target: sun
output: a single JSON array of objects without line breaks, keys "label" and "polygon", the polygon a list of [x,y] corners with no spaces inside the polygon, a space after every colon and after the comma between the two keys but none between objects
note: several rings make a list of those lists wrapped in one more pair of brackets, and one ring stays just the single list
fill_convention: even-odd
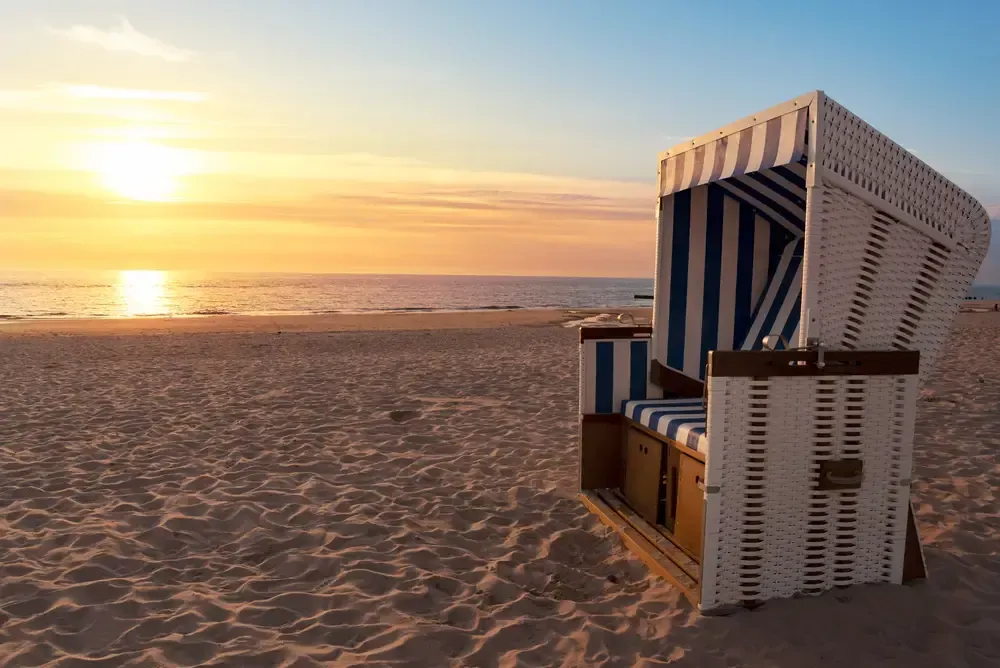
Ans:
[{"label": "sun", "polygon": [[190,172],[192,167],[184,151],[145,141],[128,141],[124,142],[103,143],[93,146],[89,158],[90,168],[97,176],[103,187],[125,198],[142,201],[168,201],[174,199],[177,193],[179,178]]}]

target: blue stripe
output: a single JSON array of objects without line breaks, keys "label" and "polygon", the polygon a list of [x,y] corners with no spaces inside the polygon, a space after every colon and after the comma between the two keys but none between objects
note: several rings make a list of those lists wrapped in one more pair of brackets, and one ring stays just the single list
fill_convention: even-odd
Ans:
[{"label": "blue stripe", "polygon": [[794,347],[798,344],[796,341],[792,341],[791,338],[800,320],[801,300],[801,292],[795,302],[787,320],[781,333],[789,342],[790,346]]},{"label": "blue stripe", "polygon": [[734,179],[729,179],[724,182],[730,186],[739,190],[754,198],[761,203],[766,205],[783,218],[796,229],[804,230],[804,219],[802,215],[790,212],[781,205],[772,199],[764,192],[755,188],[748,184]]},{"label": "blue stripe", "polygon": [[613,413],[614,368],[614,343],[610,341],[596,342],[595,399],[595,413]]},{"label": "blue stripe", "polygon": [[753,208],[742,200],[739,204],[739,222],[738,251],[736,273],[736,288],[733,347],[739,349],[746,337],[752,324],[752,289],[755,234],[755,217]]},{"label": "blue stripe", "polygon": [[799,188],[806,189],[806,180],[787,167],[782,166],[772,168],[775,172]]},{"label": "blue stripe", "polygon": [[[666,435],[670,436],[669,432],[674,420],[680,420],[679,424],[690,422],[697,422],[705,420],[705,412],[701,410],[697,411],[692,411],[687,413],[674,410],[672,411],[658,411],[651,414],[649,422],[646,426],[652,430],[661,433],[658,428],[660,421],[664,418],[668,418],[667,431]],[[674,434],[676,434],[676,428],[674,428]]]},{"label": "blue stripe", "polygon": [[689,400],[657,400],[634,402],[625,401],[623,407],[623,413],[632,420],[639,421],[643,410],[650,408],[663,408],[666,413],[673,411],[688,411],[694,409],[704,412],[702,399],[691,399]]},{"label": "blue stripe", "polygon": [[648,367],[648,341],[631,341],[630,346],[630,399],[635,400],[639,400],[646,399]]},{"label": "blue stripe", "polygon": [[690,448],[697,451],[700,438],[705,434],[705,427],[694,427],[689,430],[687,438],[686,445]]},{"label": "blue stripe", "polygon": [[694,422],[699,422],[704,420],[704,416],[700,416],[702,419],[691,419],[692,416],[677,416],[669,421],[664,435],[673,440],[678,440],[678,432],[681,426]]},{"label": "blue stripe", "polygon": [[797,191],[791,191],[766,176],[767,172],[746,174],[747,177],[759,183],[764,187],[773,191],[785,198],[797,204],[804,210],[806,206],[806,202],[805,198],[806,192],[804,189]]},{"label": "blue stripe", "polygon": [[[799,241],[792,252],[792,256],[784,274],[781,278],[777,294],[768,311],[759,333],[762,342],[763,337],[772,333],[771,329],[774,324],[788,294],[797,270],[801,261],[801,254],[802,242]],[[753,349],[759,349],[758,342],[754,342]],[[779,280],[776,276],[774,280]]]},{"label": "blue stripe", "polygon": [[705,241],[704,286],[702,312],[701,355],[698,376],[703,379],[708,359],[708,351],[718,348],[718,331],[720,302],[724,212],[724,189],[715,185],[709,185],[708,190]]},{"label": "blue stripe", "polygon": [[684,362],[684,340],[686,328],[687,291],[688,277],[688,260],[690,240],[691,190],[684,190],[673,195],[674,208],[670,276],[671,276],[668,317],[667,350],[666,365],[681,370]]},{"label": "blue stripe", "polygon": [[787,247],[790,240],[781,235],[775,233],[778,231],[772,225],[771,234],[769,239],[768,260],[768,268],[767,272],[768,278],[768,284],[776,276],[782,256]]}]

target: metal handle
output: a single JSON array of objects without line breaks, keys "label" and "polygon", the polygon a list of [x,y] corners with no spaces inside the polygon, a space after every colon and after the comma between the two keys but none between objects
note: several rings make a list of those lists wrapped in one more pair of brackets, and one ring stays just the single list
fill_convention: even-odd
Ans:
[{"label": "metal handle", "polygon": [[859,474],[852,476],[839,476],[829,472],[826,475],[826,480],[835,485],[859,485],[863,480],[863,475]]}]

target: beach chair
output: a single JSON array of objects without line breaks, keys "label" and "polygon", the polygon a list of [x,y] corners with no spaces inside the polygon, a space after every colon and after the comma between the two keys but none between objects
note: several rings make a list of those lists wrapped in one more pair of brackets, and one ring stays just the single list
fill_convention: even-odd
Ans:
[{"label": "beach chair", "polygon": [[817,90],[682,144],[660,155],[654,307],[652,327],[587,327],[580,330],[580,499],[655,571],[673,581],[703,613],[722,613],[775,598],[819,593],[835,587],[865,583],[899,583],[925,577],[924,563],[909,498],[915,412],[920,384],[930,371],[987,250],[991,226],[983,205],[826,95]]}]

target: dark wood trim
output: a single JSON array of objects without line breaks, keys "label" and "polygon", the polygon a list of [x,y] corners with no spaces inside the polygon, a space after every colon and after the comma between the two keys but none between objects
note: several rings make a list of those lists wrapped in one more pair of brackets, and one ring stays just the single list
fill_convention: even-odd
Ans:
[{"label": "dark wood trim", "polygon": [[589,340],[645,338],[649,338],[652,334],[652,327],[647,325],[640,325],[636,326],[604,326],[580,327],[580,343]]},{"label": "dark wood trim", "polygon": [[913,375],[919,373],[919,351],[824,351],[824,368],[817,368],[818,353],[814,350],[760,351],[716,351],[709,352],[708,375],[716,377],[830,376],[855,375],[865,376],[882,375]]},{"label": "dark wood trim", "polygon": [[666,579],[679,588],[697,610],[700,599],[700,584],[688,575],[655,545],[647,539],[601,499],[595,492],[581,492],[580,498],[584,505],[604,523],[616,531],[627,548],[637,556],[655,573]]},{"label": "dark wood trim", "polygon": [[666,530],[649,523],[635,513],[628,505],[618,490],[612,489],[594,490],[609,506],[621,515],[648,540],[653,543],[670,559],[695,580],[700,582],[701,577],[700,556],[696,557],[680,546],[676,544]]},{"label": "dark wood trim", "polygon": [[601,423],[610,424],[619,424],[625,418],[621,413],[610,413],[608,414],[582,414],[580,417],[583,424]]},{"label": "dark wood trim", "polygon": [[678,398],[692,398],[704,396],[704,383],[666,366],[654,358],[650,366],[650,381],[665,392]]},{"label": "dark wood trim", "polygon": [[623,484],[624,464],[623,456],[624,434],[623,416],[616,414],[602,415],[583,415],[580,424],[579,463],[579,481],[581,490],[619,486]]},{"label": "dark wood trim", "polygon": [[905,542],[902,579],[902,583],[925,579],[927,575],[919,534],[911,501],[908,507],[907,532]]},{"label": "dark wood trim", "polygon": [[705,454],[691,448],[650,429],[638,422],[626,417],[622,416],[628,427],[636,429],[641,432],[664,443],[673,448],[677,449],[681,454],[702,462],[706,461]]}]

